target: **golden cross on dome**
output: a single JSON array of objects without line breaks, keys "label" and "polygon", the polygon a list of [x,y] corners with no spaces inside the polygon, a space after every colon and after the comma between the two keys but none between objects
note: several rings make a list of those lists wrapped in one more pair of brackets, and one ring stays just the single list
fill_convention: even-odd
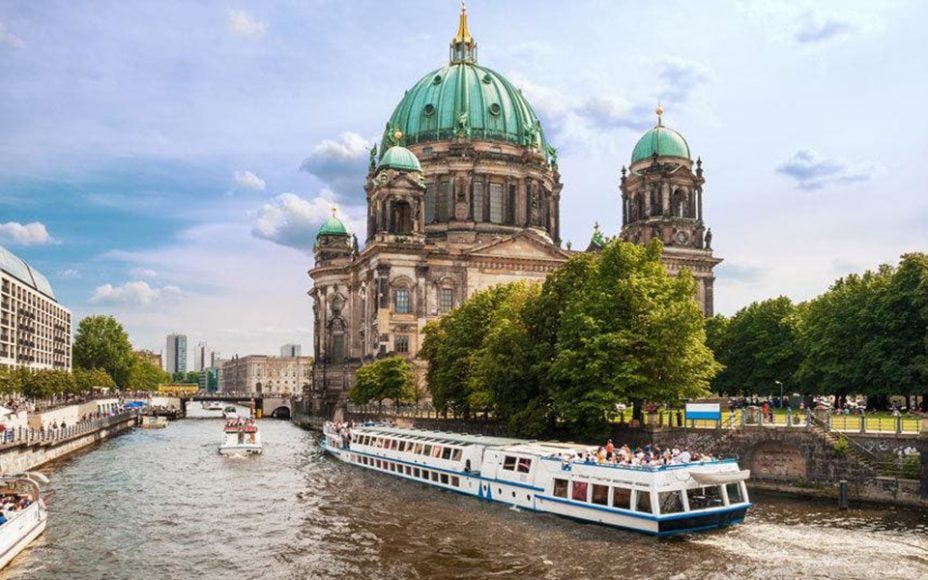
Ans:
[{"label": "golden cross on dome", "polygon": [[461,12],[459,20],[459,28],[454,41],[458,43],[471,43],[473,39],[469,33],[467,21],[467,14],[465,0],[461,0]]}]

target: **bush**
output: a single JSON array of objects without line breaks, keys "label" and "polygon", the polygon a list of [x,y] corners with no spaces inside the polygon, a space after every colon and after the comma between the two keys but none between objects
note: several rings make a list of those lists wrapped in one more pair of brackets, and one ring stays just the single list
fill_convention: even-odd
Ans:
[{"label": "bush", "polygon": [[839,457],[846,456],[850,448],[850,444],[847,438],[843,436],[841,436],[834,442],[833,449],[835,455]]}]

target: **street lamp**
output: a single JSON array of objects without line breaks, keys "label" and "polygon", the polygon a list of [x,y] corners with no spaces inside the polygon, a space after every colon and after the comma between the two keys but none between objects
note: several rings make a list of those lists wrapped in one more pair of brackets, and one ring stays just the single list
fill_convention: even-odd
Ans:
[{"label": "street lamp", "polygon": [[782,409],[783,403],[783,383],[778,380],[774,380],[775,384],[779,385],[780,389],[780,405]]}]

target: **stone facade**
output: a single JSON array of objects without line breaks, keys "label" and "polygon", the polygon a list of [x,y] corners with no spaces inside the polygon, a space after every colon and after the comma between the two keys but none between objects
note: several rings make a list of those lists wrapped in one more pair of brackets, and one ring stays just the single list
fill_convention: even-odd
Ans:
[{"label": "stone facade", "polygon": [[[392,354],[407,356],[424,376],[422,362],[416,360],[424,327],[480,290],[513,281],[542,280],[566,261],[572,252],[560,248],[560,203],[562,186],[555,149],[547,144],[540,123],[519,90],[493,70],[477,66],[476,43],[468,31],[466,12],[462,12],[458,32],[451,43],[451,64],[423,77],[403,98],[388,123],[379,149],[372,150],[365,186],[368,210],[364,249],[334,215],[321,229],[314,248],[315,264],[311,270],[314,323],[314,386],[308,397],[312,411],[331,417],[344,404],[356,370],[366,362]],[[712,267],[721,260],[713,258],[702,220],[702,171],[698,161],[695,170],[681,135],[683,158],[661,155],[636,162],[622,179],[623,238],[643,244],[658,236],[666,243],[665,262],[672,273],[689,268],[699,281],[699,302],[707,313],[712,314]],[[632,205],[656,188],[665,197],[660,214],[646,202],[642,208],[649,213],[629,214]]]},{"label": "stone facade", "polygon": [[312,384],[313,357],[278,357],[262,355],[250,355],[243,357],[234,357],[222,363],[219,388],[223,393],[248,393],[258,395],[270,393],[279,394],[300,394]]}]

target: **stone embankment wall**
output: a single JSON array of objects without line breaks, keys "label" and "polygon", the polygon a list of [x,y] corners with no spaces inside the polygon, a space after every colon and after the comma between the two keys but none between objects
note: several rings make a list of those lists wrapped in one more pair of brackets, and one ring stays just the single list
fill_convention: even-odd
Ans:
[{"label": "stone embankment wall", "polygon": [[59,439],[43,440],[24,440],[0,446],[0,474],[8,474],[31,470],[101,441],[133,427],[136,421],[135,414],[125,414],[119,416],[100,421],[100,427],[94,430]]}]

